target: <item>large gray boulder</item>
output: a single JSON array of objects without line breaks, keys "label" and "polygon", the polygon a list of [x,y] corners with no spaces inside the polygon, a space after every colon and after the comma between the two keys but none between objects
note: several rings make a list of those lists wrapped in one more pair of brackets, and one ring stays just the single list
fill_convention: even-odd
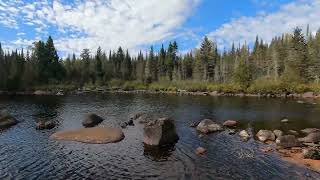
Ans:
[{"label": "large gray boulder", "polygon": [[86,127],[92,127],[96,126],[101,123],[104,119],[101,117],[95,114],[88,114],[85,119],[82,123],[83,126]]},{"label": "large gray boulder", "polygon": [[264,142],[268,140],[273,141],[275,141],[275,137],[276,138],[274,133],[272,131],[268,130],[260,130],[256,135],[259,141]]},{"label": "large gray boulder", "polygon": [[294,135],[286,135],[282,136],[278,138],[277,137],[276,143],[278,147],[285,148],[297,147],[301,146],[301,144],[296,138]]},{"label": "large gray boulder", "polygon": [[224,130],[223,129],[223,127],[219,124],[215,123],[215,122],[209,119],[205,119],[201,121],[198,125],[196,129],[200,132],[206,134],[215,132],[220,131]]},{"label": "large gray boulder", "polygon": [[144,140],[143,140],[146,145],[155,146],[160,146],[165,145],[172,144],[176,143],[179,139],[178,135],[177,135],[175,126],[174,121],[174,120],[167,118],[158,118],[160,119],[153,120],[146,123],[143,129],[144,129]]},{"label": "large gray boulder", "polygon": [[2,110],[1,112],[0,110],[0,127],[1,129],[6,128],[8,128],[12,126],[17,124],[18,122],[15,118],[10,115],[6,110]]},{"label": "large gray boulder", "polygon": [[297,139],[301,142],[306,143],[319,143],[320,141],[320,132],[313,132],[315,133],[311,133],[307,135],[307,136],[303,138],[302,138]]}]

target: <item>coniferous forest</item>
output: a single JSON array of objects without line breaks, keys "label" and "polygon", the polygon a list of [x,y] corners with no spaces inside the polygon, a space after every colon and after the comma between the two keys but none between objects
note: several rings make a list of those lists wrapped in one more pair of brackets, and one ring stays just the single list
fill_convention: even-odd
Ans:
[{"label": "coniferous forest", "polygon": [[0,54],[0,89],[10,91],[34,89],[41,87],[80,88],[84,87],[93,88],[98,87],[132,89],[146,89],[174,91],[180,89],[191,91],[206,91],[245,92],[257,93],[262,92],[288,92],[319,91],[320,69],[320,30],[315,34],[305,33],[299,28],[295,28],[293,33],[275,37],[269,44],[258,37],[251,49],[247,44],[234,44],[227,50],[218,50],[216,43],[205,37],[201,43],[200,47],[182,55],[179,52],[179,45],[175,42],[170,42],[167,48],[163,46],[156,52],[152,46],[147,53],[140,51],[137,55],[129,54],[128,50],[120,47],[116,50],[104,51],[100,48],[96,50],[83,49],[80,56],[72,55],[65,59],[59,58],[53,39],[50,36],[46,42],[40,41],[34,43],[31,50],[25,50],[21,49],[6,53],[1,47]]}]

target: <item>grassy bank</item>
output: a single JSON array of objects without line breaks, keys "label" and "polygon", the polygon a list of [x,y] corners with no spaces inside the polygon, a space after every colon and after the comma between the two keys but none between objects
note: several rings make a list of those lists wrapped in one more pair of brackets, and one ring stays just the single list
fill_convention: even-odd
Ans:
[{"label": "grassy bank", "polygon": [[211,92],[216,91],[226,93],[235,93],[258,94],[281,94],[289,92],[290,93],[300,93],[309,92],[320,93],[320,84],[308,84],[286,83],[279,81],[261,80],[257,80],[251,83],[250,87],[244,87],[238,84],[234,83],[230,83],[218,84],[209,82],[189,81],[161,81],[148,84],[138,81],[129,81],[112,80],[108,84],[104,85],[86,84],[83,86],[81,86],[70,84],[48,85],[38,86],[26,89],[30,91],[38,90],[51,91],[59,91],[61,90],[67,92],[74,91],[78,89],[93,90],[119,90],[119,89],[127,91],[138,90],[165,91],[176,92],[176,91],[199,92]]}]

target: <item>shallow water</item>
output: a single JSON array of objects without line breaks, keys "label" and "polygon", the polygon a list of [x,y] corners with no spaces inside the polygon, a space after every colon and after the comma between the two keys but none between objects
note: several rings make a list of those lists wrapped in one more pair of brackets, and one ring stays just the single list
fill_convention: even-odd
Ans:
[{"label": "shallow water", "polygon": [[[70,96],[64,97],[12,97],[4,96],[0,97],[0,109],[5,108],[21,122],[17,125],[9,129],[0,131],[0,179],[315,179],[320,178],[320,174],[307,169],[282,161],[277,154],[266,154],[258,151],[264,145],[252,139],[247,142],[242,142],[237,135],[230,135],[226,132],[214,134],[199,138],[195,130],[189,127],[189,123],[205,118],[212,118],[219,122],[229,119],[235,119],[241,122],[240,128],[249,130],[253,133],[260,129],[268,129],[297,130],[310,127],[320,127],[320,106],[309,102],[300,104],[293,100],[223,97],[201,97],[153,95],[122,95],[108,94],[104,95]],[[161,116],[169,116],[175,119],[177,130],[180,140],[173,146],[155,150],[144,148],[141,129],[136,126],[125,129],[125,139],[117,144],[95,145],[84,144],[76,142],[56,141],[48,138],[51,134],[58,131],[79,128],[84,115],[91,112],[95,113],[107,119],[101,125],[117,126],[139,112],[147,112]],[[34,124],[38,118],[54,119],[59,122],[59,126],[52,130],[46,131],[37,131]],[[206,156],[200,157],[195,155],[194,150],[200,146],[207,148]],[[281,124],[279,119],[286,117],[291,121],[287,124]]]}]

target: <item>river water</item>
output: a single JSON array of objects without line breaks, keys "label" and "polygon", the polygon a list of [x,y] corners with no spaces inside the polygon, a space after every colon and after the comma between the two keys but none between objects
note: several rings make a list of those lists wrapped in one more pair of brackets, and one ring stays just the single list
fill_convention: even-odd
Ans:
[{"label": "river water", "polygon": [[[247,142],[242,142],[237,135],[230,135],[226,132],[213,134],[199,138],[197,132],[188,126],[191,122],[206,118],[211,118],[221,123],[225,120],[234,119],[241,122],[239,129],[246,129],[253,133],[261,129],[299,130],[304,128],[315,127],[320,128],[320,106],[314,102],[298,103],[294,100],[223,97],[169,96],[163,95],[126,95],[107,94],[103,95],[70,96],[62,97],[4,96],[0,97],[0,109],[6,109],[21,122],[17,125],[8,129],[0,131],[0,179],[144,179],[298,179],[320,179],[320,174],[284,161],[275,153],[266,154],[258,150],[265,145],[252,139]],[[180,140],[173,146],[155,150],[147,150],[142,142],[142,130],[136,126],[124,129],[125,139],[117,144],[96,145],[73,142],[49,140],[49,136],[58,131],[79,128],[86,113],[95,113],[107,119],[100,125],[119,127],[120,122],[127,121],[130,117],[139,112],[145,112],[160,116],[168,116],[174,119]],[[35,129],[35,123],[38,118],[52,119],[60,123],[55,129],[45,131],[39,131]],[[198,146],[206,147],[207,151],[205,156],[197,156],[194,152]],[[286,116],[291,123],[283,124],[279,121]]]}]

